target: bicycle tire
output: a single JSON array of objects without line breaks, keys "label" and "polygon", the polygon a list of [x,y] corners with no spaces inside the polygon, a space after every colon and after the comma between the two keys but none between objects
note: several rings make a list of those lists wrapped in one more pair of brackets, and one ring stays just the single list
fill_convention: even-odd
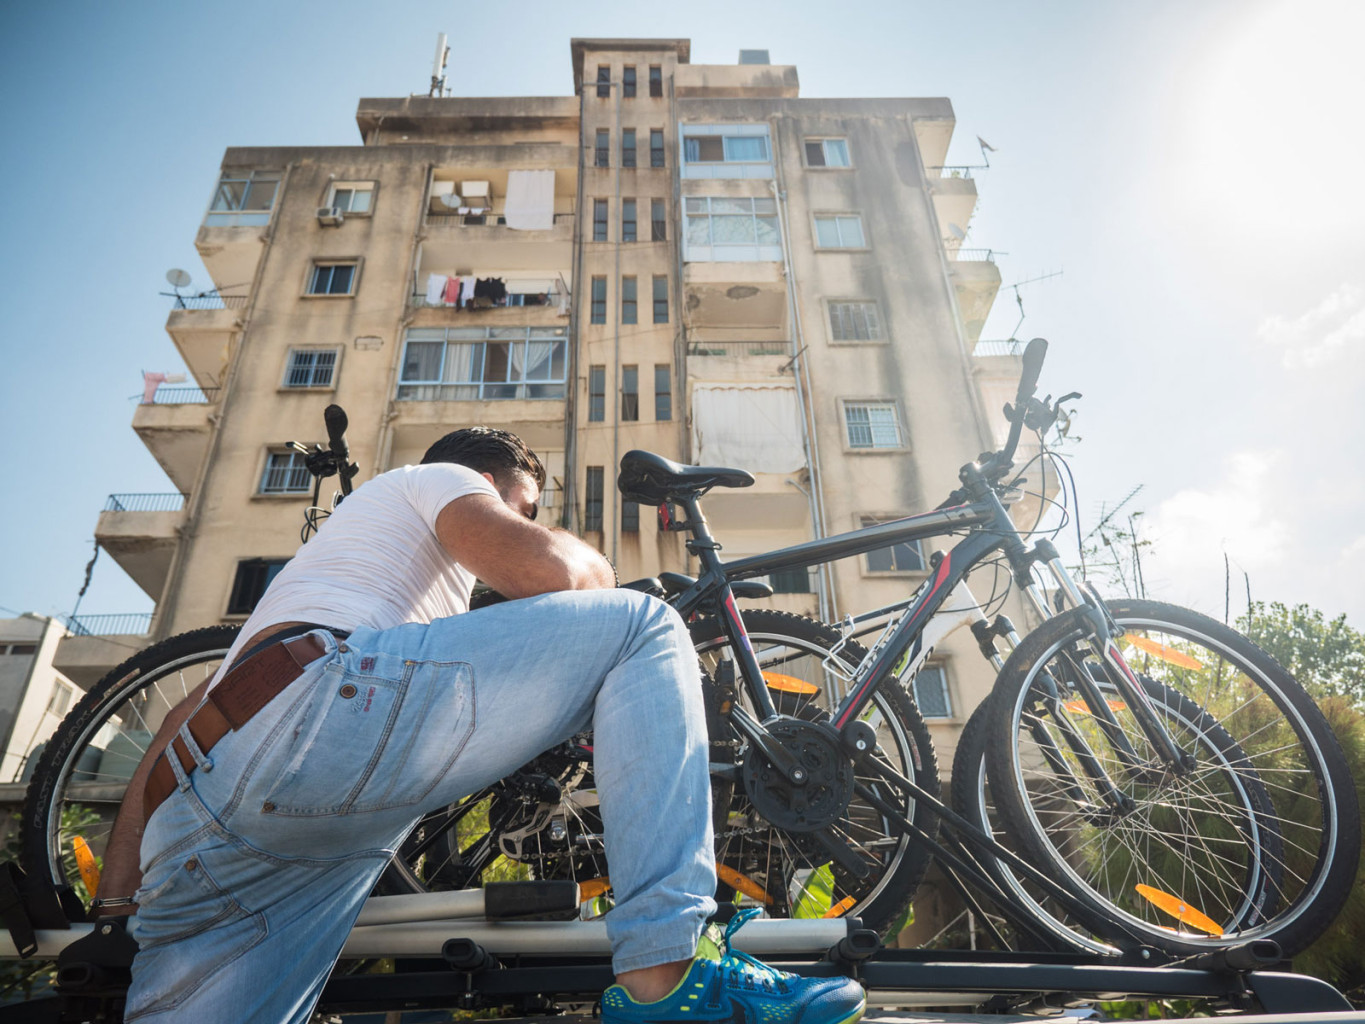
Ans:
[{"label": "bicycle tire", "polygon": [[[730,897],[737,903],[763,906],[771,916],[854,916],[879,933],[895,929],[932,859],[931,847],[909,836],[856,795],[838,828],[872,869],[872,877],[860,880],[830,863],[828,854],[815,852],[802,838],[763,821],[738,785],[723,810],[717,801],[717,859],[772,898],[768,904],[739,892]],[[761,670],[781,672],[788,690],[769,689],[779,712],[813,720],[826,720],[867,652],[856,642],[844,640],[840,631],[808,618],[774,610],[747,610],[741,614]],[[939,792],[937,759],[926,725],[906,688],[895,684],[875,693],[862,717],[878,731],[878,756],[935,798]],[[870,773],[859,771],[857,777],[932,837],[939,820],[923,802],[910,800]],[[705,674],[711,678],[730,645],[717,619],[703,619],[691,627]],[[818,687],[817,694],[793,694],[792,677]],[[735,891],[722,881],[721,898]]]},{"label": "bicycle tire", "polygon": [[[1087,610],[1070,611],[1043,624],[1020,643],[1001,673],[990,703],[986,751],[988,779],[1003,823],[1030,861],[1066,881],[1092,912],[1091,924],[1117,940],[1131,936],[1175,954],[1191,954],[1263,939],[1275,940],[1287,956],[1304,948],[1330,925],[1354,879],[1360,848],[1360,811],[1347,763],[1320,710],[1290,675],[1252,641],[1204,615],[1171,605],[1137,600],[1113,602],[1108,610],[1123,632],[1131,669],[1188,699],[1183,722],[1165,715],[1167,730],[1194,763],[1190,770],[1173,771],[1161,765],[1130,710],[1121,703],[1114,711],[1141,763],[1123,770],[1079,700],[1075,684],[1083,672],[1099,679],[1104,673],[1085,645]],[[1107,762],[1106,773],[1131,803],[1116,810],[1099,798],[1071,749],[1062,757],[1063,776],[1044,757],[1069,722]],[[1154,896],[1138,895],[1137,884],[1152,886]]]},{"label": "bicycle tire", "polygon": [[238,625],[206,627],[173,636],[132,655],[97,682],[65,717],[46,744],[36,764],[25,797],[19,830],[21,863],[29,877],[49,881],[58,891],[71,890],[86,903],[94,893],[88,893],[75,868],[71,839],[79,834],[99,859],[129,779],[166,712],[215,671],[240,631]]}]

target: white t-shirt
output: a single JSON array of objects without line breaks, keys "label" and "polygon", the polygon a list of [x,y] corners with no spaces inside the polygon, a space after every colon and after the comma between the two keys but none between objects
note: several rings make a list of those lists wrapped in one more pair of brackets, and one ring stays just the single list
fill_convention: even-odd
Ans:
[{"label": "white t-shirt", "polygon": [[398,467],[360,485],[323,523],[316,536],[300,548],[272,582],[243,627],[224,664],[231,662],[251,637],[270,626],[290,621],[310,622],[351,631],[361,627],[382,629],[413,622],[427,622],[467,611],[474,576],[447,554],[434,533],[437,516],[448,503],[473,493],[499,497],[495,488],[479,473],[467,467],[446,463]]}]

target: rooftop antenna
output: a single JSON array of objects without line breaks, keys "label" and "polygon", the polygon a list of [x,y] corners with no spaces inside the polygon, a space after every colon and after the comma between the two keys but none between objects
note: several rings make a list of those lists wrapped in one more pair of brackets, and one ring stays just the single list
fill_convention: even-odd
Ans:
[{"label": "rooftop antenna", "polygon": [[1010,335],[1011,340],[1017,338],[1019,328],[1025,320],[1026,316],[1019,288],[1022,286],[1062,276],[1065,271],[1060,270],[1050,272],[1017,282],[1010,286],[1014,291],[1016,302],[1020,311],[1020,318]]},{"label": "rooftop antenna", "polygon": [[449,52],[446,33],[439,33],[430,85],[429,96],[435,98],[448,96],[446,71]]}]

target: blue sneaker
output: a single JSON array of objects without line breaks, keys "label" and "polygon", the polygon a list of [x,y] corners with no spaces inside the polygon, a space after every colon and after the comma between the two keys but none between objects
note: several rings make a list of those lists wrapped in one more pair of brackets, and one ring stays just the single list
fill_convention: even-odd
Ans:
[{"label": "blue sneaker", "polygon": [[775,969],[742,952],[730,949],[730,937],[745,923],[761,913],[757,908],[738,912],[726,927],[721,959],[696,958],[676,989],[657,1002],[637,1003],[621,985],[613,985],[602,994],[602,1024],[853,1024],[862,1017],[866,1003],[865,994],[858,982],[846,977],[809,979]]}]

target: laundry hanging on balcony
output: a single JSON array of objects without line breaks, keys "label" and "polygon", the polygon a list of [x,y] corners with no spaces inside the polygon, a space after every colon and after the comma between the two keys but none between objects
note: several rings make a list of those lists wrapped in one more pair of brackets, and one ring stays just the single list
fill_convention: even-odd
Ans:
[{"label": "laundry hanging on balcony", "polygon": [[800,418],[795,389],[791,387],[698,384],[692,391],[692,417],[694,448],[698,464],[740,467],[752,472],[775,473],[795,472],[805,465]]},{"label": "laundry hanging on balcony", "polygon": [[448,280],[447,275],[432,273],[428,279],[425,296],[425,305],[434,306],[442,303]]},{"label": "laundry hanging on balcony", "polygon": [[504,215],[506,226],[518,230],[550,230],[554,225],[554,190],[555,172],[551,170],[511,170],[508,175],[507,193],[504,205]]}]

